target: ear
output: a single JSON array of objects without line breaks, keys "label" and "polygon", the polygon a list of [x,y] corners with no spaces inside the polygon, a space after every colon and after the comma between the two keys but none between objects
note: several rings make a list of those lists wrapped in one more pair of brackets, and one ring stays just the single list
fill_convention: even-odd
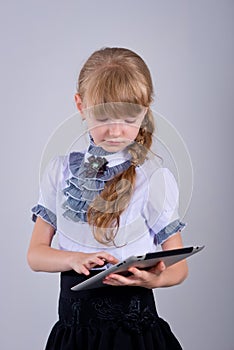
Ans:
[{"label": "ear", "polygon": [[83,117],[82,111],[83,113],[83,104],[79,93],[78,93],[74,95],[76,106],[78,110],[81,114]]}]

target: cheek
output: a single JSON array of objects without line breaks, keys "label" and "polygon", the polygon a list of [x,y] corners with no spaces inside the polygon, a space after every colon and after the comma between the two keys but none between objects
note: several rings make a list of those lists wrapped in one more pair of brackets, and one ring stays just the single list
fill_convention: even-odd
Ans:
[{"label": "cheek", "polygon": [[139,127],[133,126],[128,126],[126,132],[126,134],[130,140],[134,140],[137,136],[139,131]]},{"label": "cheek", "polygon": [[102,140],[103,137],[106,131],[106,128],[102,126],[94,126],[96,127],[91,127],[89,128],[89,132],[91,135],[95,143],[96,143],[101,140]]}]

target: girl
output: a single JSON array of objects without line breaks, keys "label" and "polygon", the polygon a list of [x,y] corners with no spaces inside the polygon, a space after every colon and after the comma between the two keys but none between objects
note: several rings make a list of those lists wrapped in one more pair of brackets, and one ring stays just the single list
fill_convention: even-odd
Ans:
[{"label": "girl", "polygon": [[[76,105],[82,117],[87,122],[91,143],[85,152],[74,152],[62,157],[58,157],[51,161],[45,172],[41,185],[39,202],[32,210],[35,224],[28,252],[28,261],[31,268],[36,271],[61,272],[61,288],[59,302],[59,319],[52,330],[46,346],[47,350],[67,350],[78,349],[107,350],[132,349],[136,350],[171,349],[181,349],[180,344],[171,331],[169,325],[157,314],[152,289],[171,286],[181,283],[187,276],[186,260],[168,268],[161,262],[148,271],[129,268],[130,276],[110,275],[103,280],[106,287],[77,292],[71,291],[72,286],[97,273],[99,269],[104,269],[131,255],[139,255],[156,250],[157,245],[161,245],[163,250],[183,247],[180,231],[185,225],[179,221],[178,210],[178,189],[174,178],[168,169],[159,167],[156,158],[150,150],[154,128],[153,117],[150,108],[153,92],[151,76],[146,64],[136,53],[124,48],[105,48],[93,53],[84,65],[79,76],[77,93],[75,97]],[[58,236],[59,249],[52,248],[51,243],[55,232]]]}]

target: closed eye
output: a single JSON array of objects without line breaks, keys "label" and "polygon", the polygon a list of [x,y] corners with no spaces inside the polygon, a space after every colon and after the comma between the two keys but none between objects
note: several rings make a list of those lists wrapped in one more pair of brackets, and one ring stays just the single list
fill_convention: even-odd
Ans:
[{"label": "closed eye", "polygon": [[132,124],[136,122],[136,119],[126,119],[125,122],[129,124]]},{"label": "closed eye", "polygon": [[107,122],[108,121],[107,117],[106,119],[96,119],[97,122]]}]

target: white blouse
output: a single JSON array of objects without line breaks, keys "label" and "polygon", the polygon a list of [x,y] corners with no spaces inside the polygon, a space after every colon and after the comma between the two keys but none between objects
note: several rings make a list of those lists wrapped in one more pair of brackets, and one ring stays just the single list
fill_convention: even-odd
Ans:
[{"label": "white blouse", "polygon": [[[113,243],[106,245],[98,242],[93,238],[92,229],[86,221],[74,221],[64,216],[64,203],[66,200],[64,190],[67,186],[67,182],[74,174],[74,170],[71,169],[70,159],[70,155],[56,157],[50,162],[45,171],[40,186],[40,195],[38,203],[32,210],[34,222],[38,215],[53,226],[58,237],[58,241],[59,249],[64,250],[90,253],[100,251],[106,251],[113,255],[118,259],[124,259],[131,255],[141,255],[147,252],[154,252],[158,245],[166,241],[170,236],[183,229],[185,224],[180,222],[178,211],[179,193],[176,181],[169,169],[160,167],[156,157],[152,156],[144,162],[144,164],[136,167],[136,179],[135,188],[129,204],[120,217],[120,223],[118,232]],[[108,160],[108,167],[111,168],[121,164],[130,157],[123,151],[116,154],[111,154],[104,157]],[[87,151],[84,155],[84,159],[90,156]],[[73,153],[73,161],[76,154],[77,153]],[[80,156],[80,152],[76,155]]]}]

